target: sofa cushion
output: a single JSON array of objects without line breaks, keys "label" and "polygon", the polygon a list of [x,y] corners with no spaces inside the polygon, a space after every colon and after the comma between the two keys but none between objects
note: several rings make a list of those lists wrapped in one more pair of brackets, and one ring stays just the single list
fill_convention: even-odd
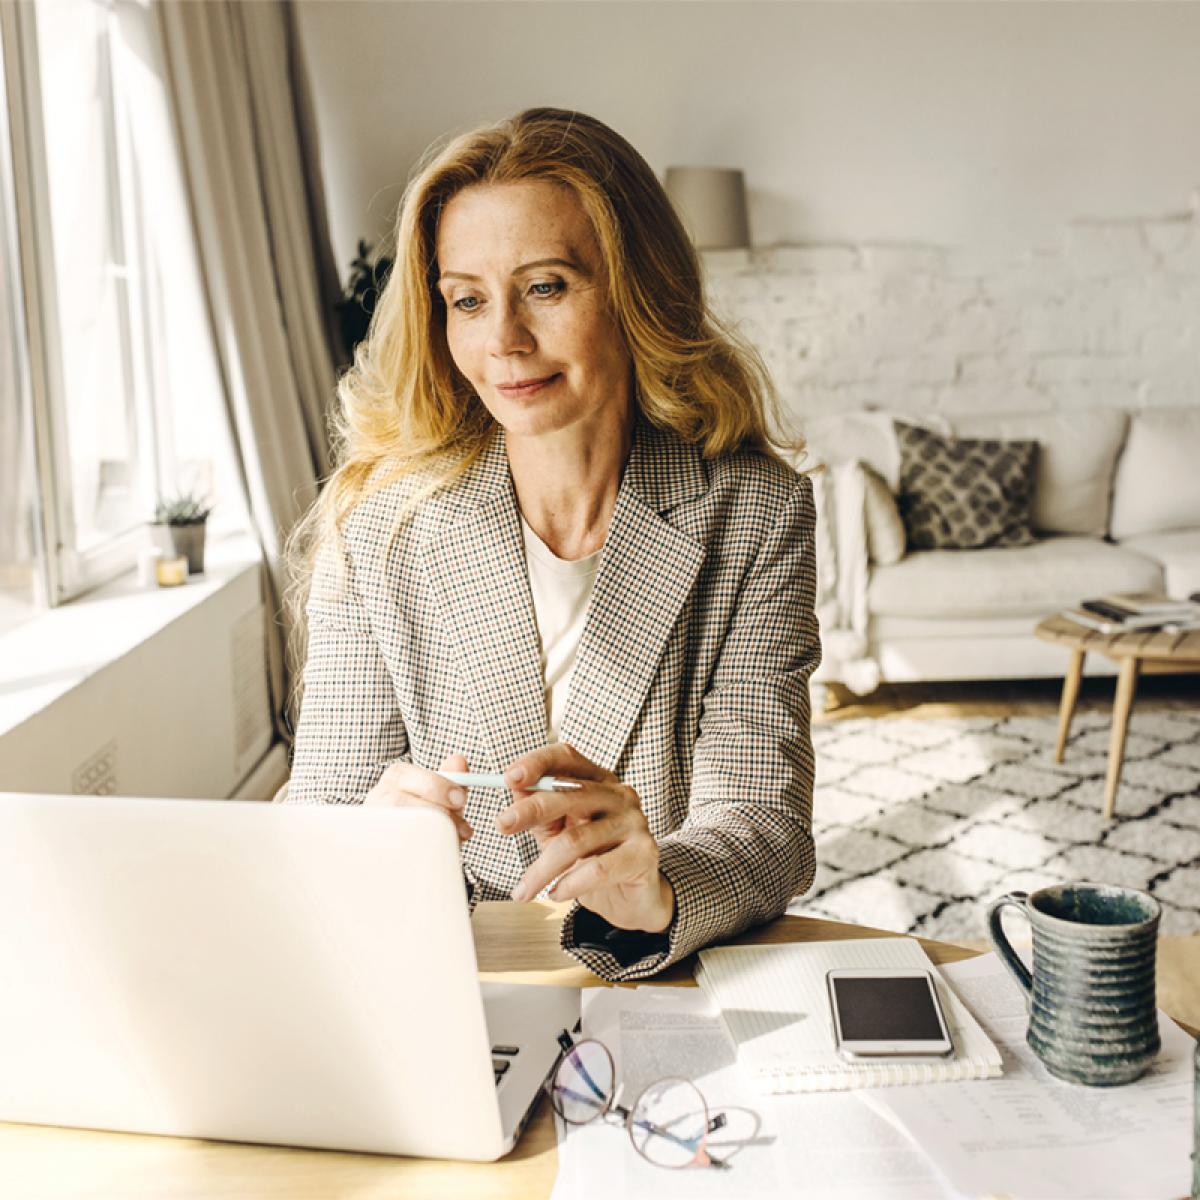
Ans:
[{"label": "sofa cushion", "polygon": [[895,640],[939,638],[954,641],[1030,637],[1035,614],[1022,613],[1017,615],[941,618],[934,621],[927,617],[916,617],[887,615],[871,616],[869,626],[870,637],[877,642]]},{"label": "sofa cushion", "polygon": [[869,555],[871,563],[888,565],[899,561],[904,557],[907,546],[905,528],[897,506],[895,497],[885,480],[869,466],[863,465],[865,510],[864,514]]},{"label": "sofa cushion", "polygon": [[1116,470],[1110,533],[1116,540],[1200,526],[1200,407],[1191,408],[1148,410],[1134,414],[1127,441]]},{"label": "sofa cushion", "polygon": [[874,568],[868,591],[868,610],[873,615],[949,618],[1026,615],[1036,617],[1077,605],[1081,599],[1117,591],[1148,591],[1162,589],[1163,574],[1159,564],[1134,551],[1091,538],[1065,536],[1042,539],[1027,547],[968,550],[936,550],[911,553],[898,564]]},{"label": "sofa cushion", "polygon": [[1031,439],[1038,442],[1039,450],[1031,516],[1034,532],[1103,536],[1107,532],[1115,463],[1128,427],[1128,416],[1121,410],[1097,409],[1084,412],[973,414],[951,415],[951,424],[957,436],[1008,440]]},{"label": "sofa cushion", "polygon": [[1164,575],[1163,589],[1170,597],[1182,599],[1200,592],[1200,525],[1192,529],[1145,535],[1123,541],[1120,545],[1161,563]]},{"label": "sofa cushion", "polygon": [[900,456],[893,422],[897,419],[949,435],[952,431],[948,420],[940,414],[914,414],[873,410],[856,410],[806,417],[803,423],[803,432],[807,445],[807,453],[797,467],[810,467],[816,463],[831,464],[859,461],[879,474],[894,493],[898,487]]},{"label": "sofa cushion", "polygon": [[968,549],[1029,544],[1034,539],[1028,523],[1038,443],[952,438],[897,421],[895,425],[901,458],[897,503],[904,521],[909,547],[916,549]]}]

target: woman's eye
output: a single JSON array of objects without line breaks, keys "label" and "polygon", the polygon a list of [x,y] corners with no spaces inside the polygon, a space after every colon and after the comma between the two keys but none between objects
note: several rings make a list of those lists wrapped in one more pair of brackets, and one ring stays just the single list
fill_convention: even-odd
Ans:
[{"label": "woman's eye", "polygon": [[453,307],[459,311],[468,312],[474,311],[479,303],[478,298],[473,296],[466,296],[458,299],[453,302]]},{"label": "woman's eye", "polygon": [[530,285],[530,292],[537,297],[542,298],[550,298],[564,291],[566,285],[562,280],[556,281],[534,283]]}]

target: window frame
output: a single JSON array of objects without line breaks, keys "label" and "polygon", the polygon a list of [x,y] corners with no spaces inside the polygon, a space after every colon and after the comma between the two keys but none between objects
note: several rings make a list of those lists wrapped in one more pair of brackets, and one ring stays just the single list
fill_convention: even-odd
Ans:
[{"label": "window frame", "polygon": [[[0,332],[8,337],[13,372],[11,381],[15,391],[13,402],[20,415],[21,445],[15,448],[17,472],[26,475],[29,487],[29,534],[32,540],[27,591],[18,598],[7,592],[1,599],[27,609],[27,616],[14,618],[11,610],[0,623],[0,634],[48,606],[43,519],[41,513],[44,497],[40,489],[35,464],[35,443],[29,373],[29,347],[24,299],[19,268],[20,259],[13,165],[11,124],[8,103],[0,111],[0,218],[0,241],[7,263],[0,284],[4,291],[3,305],[9,316],[8,328]],[[0,103],[5,101],[12,82],[4,55],[0,52]],[[0,50],[3,46],[5,11],[0,7]],[[16,517],[24,519],[18,494]]]},{"label": "window frame", "polygon": [[[43,593],[53,607],[107,582],[132,568],[146,536],[141,522],[83,552],[78,549],[73,503],[67,403],[41,88],[36,3],[0,4],[0,36],[8,103],[19,281],[24,317],[42,546]],[[134,210],[138,203],[128,125],[113,78],[115,12],[112,0],[90,0],[106,13],[106,31],[103,47],[105,150],[110,178],[109,211],[113,246],[121,261],[111,269],[119,287],[120,352],[127,379],[126,405],[133,412],[133,464],[139,501],[148,509],[160,486],[159,424],[149,384],[154,372],[146,314],[134,285],[142,256]]]}]

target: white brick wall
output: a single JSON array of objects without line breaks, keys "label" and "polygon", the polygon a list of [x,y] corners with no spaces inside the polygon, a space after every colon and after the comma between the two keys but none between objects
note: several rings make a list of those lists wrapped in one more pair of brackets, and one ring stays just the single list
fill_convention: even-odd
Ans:
[{"label": "white brick wall", "polygon": [[784,402],[795,416],[874,406],[909,411],[1060,409],[1094,406],[1129,408],[1200,404],[1200,196],[1197,191],[1187,212],[1160,219],[1072,222],[1056,249],[1037,249],[1016,255],[924,245],[804,245],[706,255],[709,295],[714,306],[761,349]]}]

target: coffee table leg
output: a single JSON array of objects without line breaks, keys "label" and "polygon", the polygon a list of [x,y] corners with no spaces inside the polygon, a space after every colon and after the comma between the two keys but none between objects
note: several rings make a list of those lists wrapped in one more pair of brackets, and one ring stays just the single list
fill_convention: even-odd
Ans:
[{"label": "coffee table leg", "polygon": [[1140,662],[1136,657],[1130,656],[1121,660],[1114,704],[1109,755],[1106,778],[1103,815],[1104,819],[1109,820],[1114,816],[1116,794],[1122,768],[1128,722],[1132,708],[1137,684]]},{"label": "coffee table leg", "polygon": [[1079,691],[1086,653],[1083,649],[1073,649],[1071,655],[1071,660],[1064,680],[1060,708],[1058,734],[1055,749],[1055,762],[1062,762]]}]

